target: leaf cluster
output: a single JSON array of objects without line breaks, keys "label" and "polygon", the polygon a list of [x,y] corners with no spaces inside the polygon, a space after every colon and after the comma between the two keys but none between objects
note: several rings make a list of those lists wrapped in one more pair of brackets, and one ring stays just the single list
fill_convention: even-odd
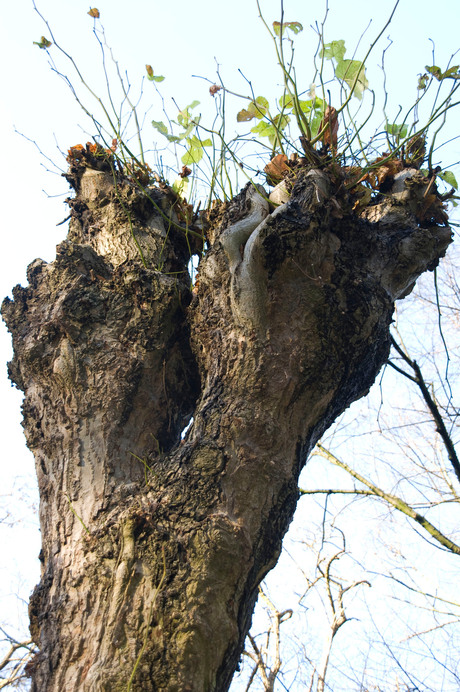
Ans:
[{"label": "leaf cluster", "polygon": [[[271,36],[283,80],[280,93],[272,104],[265,95],[256,95],[248,79],[251,95],[238,94],[227,88],[220,79],[209,88],[210,95],[216,100],[216,119],[211,127],[204,125],[197,109],[200,103],[197,99],[177,110],[175,117],[170,117],[163,106],[166,119],[151,119],[152,126],[166,141],[183,166],[172,188],[181,196],[188,192],[190,180],[194,191],[199,177],[209,182],[209,202],[221,193],[226,196],[240,173],[250,178],[261,169],[256,166],[251,170],[247,149],[252,155],[274,158],[281,155],[286,162],[292,155],[314,166],[327,166],[330,162],[359,171],[360,185],[369,188],[360,201],[372,199],[372,191],[382,188],[372,182],[380,177],[388,178],[386,171],[395,167],[387,164],[390,160],[420,169],[424,161],[428,161],[427,167],[422,169],[429,178],[433,175],[432,157],[435,146],[427,144],[427,132],[436,120],[444,121],[447,113],[453,106],[452,97],[459,84],[459,66],[448,66],[444,71],[438,66],[427,67],[418,81],[419,97],[403,119],[385,117],[384,129],[369,137],[364,134],[364,127],[373,113],[375,98],[366,75],[366,62],[370,53],[390,21],[393,14],[362,60],[348,57],[344,39],[325,41],[324,24],[317,31],[318,43],[314,58],[314,70],[307,88],[303,88],[304,77],[297,74],[294,61],[295,43],[304,29],[299,21],[276,21],[269,25],[264,19],[257,1],[261,18]],[[95,95],[107,116],[110,126],[107,138],[100,124],[93,117],[106,153],[109,149],[110,135],[120,144],[118,159],[126,172],[144,185],[152,178],[152,170],[145,161],[136,103],[132,103],[122,79],[118,72],[130,113],[128,118],[135,121],[141,154],[133,153],[122,130],[121,119],[116,113],[114,121],[101,99]],[[420,126],[417,107],[433,83],[441,84],[449,80],[453,85],[446,98],[434,102],[427,122]],[[251,124],[249,136],[238,133],[230,140],[225,132],[228,128],[226,99],[231,96],[246,102],[236,113],[237,125]],[[437,174],[452,190],[450,197],[453,203],[458,184],[452,171],[438,169]],[[164,103],[157,86],[166,78],[155,73],[152,65],[146,64],[147,77]],[[42,37],[37,46],[47,49],[53,44],[70,59],[80,78],[80,73],[74,61],[57,44]],[[94,7],[88,14],[94,18],[95,26],[100,17],[99,11]],[[371,110],[363,119],[358,115],[363,106]],[[355,113],[352,109],[352,99],[360,104]],[[368,107],[365,97],[367,92],[372,102]],[[176,145],[182,146],[182,152],[177,153]],[[90,117],[91,112],[82,106]]]},{"label": "leaf cluster", "polygon": [[204,153],[203,148],[212,146],[212,142],[210,138],[201,139],[195,132],[197,132],[200,124],[201,116],[197,115],[193,115],[191,111],[197,107],[201,102],[195,100],[177,113],[177,120],[170,120],[171,124],[178,126],[183,131],[176,134],[171,133],[163,121],[158,121],[152,120],[152,126],[170,142],[175,143],[185,141],[187,148],[186,152],[181,158],[182,163],[186,166],[197,164],[201,161]]}]

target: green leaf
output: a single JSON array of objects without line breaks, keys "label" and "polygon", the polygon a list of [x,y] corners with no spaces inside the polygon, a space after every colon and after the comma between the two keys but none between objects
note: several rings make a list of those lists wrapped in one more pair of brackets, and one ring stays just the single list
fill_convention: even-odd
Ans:
[{"label": "green leaf", "polygon": [[442,173],[439,174],[439,177],[445,182],[456,190],[458,190],[458,184],[456,179],[455,176],[452,171],[448,170],[447,170]]},{"label": "green leaf", "polygon": [[298,100],[298,105],[301,111],[305,114],[309,114],[314,106],[313,105],[313,101],[311,100]]},{"label": "green leaf", "polygon": [[429,79],[427,74],[424,74],[419,77],[417,87],[418,90],[423,90],[426,88],[428,80]]},{"label": "green leaf", "polygon": [[338,62],[342,61],[346,52],[345,44],[345,40],[340,40],[336,41],[333,41],[324,45],[324,48],[320,52],[320,57],[324,57],[327,59],[334,59]]},{"label": "green leaf", "polygon": [[47,39],[43,36],[41,36],[41,38],[39,42],[33,42],[33,44],[38,46],[41,49],[45,49],[49,48],[52,44],[52,42]]},{"label": "green leaf", "polygon": [[267,114],[269,106],[268,100],[264,97],[260,96],[248,104],[248,107],[238,112],[237,117],[237,122],[247,122],[255,118],[261,119]]},{"label": "green leaf", "polygon": [[395,137],[399,140],[400,139],[405,139],[408,133],[408,129],[407,125],[394,123],[393,124],[387,123],[385,127],[385,131],[389,134]]},{"label": "green leaf", "polygon": [[365,69],[363,64],[361,61],[345,59],[339,62],[338,63],[335,69],[335,75],[338,79],[343,81],[351,88],[353,88],[353,95],[360,100],[365,89],[367,89],[369,84],[365,74]]},{"label": "green leaf", "polygon": [[308,115],[312,109],[315,111],[320,111],[322,116],[324,112],[327,105],[325,101],[318,97],[313,98],[315,99],[304,101],[299,101],[300,108],[304,113]]},{"label": "green leaf", "polygon": [[274,127],[270,122],[264,121],[260,121],[256,126],[251,129],[251,132],[259,135],[260,137],[269,136],[277,132]]},{"label": "green leaf", "polygon": [[177,139],[177,141],[183,140],[188,138],[192,132],[197,126],[200,120],[200,117],[196,117],[193,121],[190,122],[188,117],[186,120],[182,119],[178,118],[179,123],[184,129]]},{"label": "green leaf", "polygon": [[290,109],[294,107],[294,102],[292,96],[288,94],[285,94],[281,97],[280,97],[278,102],[281,109]]},{"label": "green leaf", "polygon": [[302,31],[303,31],[303,25],[299,22],[287,22],[289,23],[285,23],[286,28],[292,31],[296,35]]},{"label": "green leaf", "polygon": [[434,76],[434,77],[440,81],[442,77],[442,72],[439,66],[424,66],[427,71],[427,72]]},{"label": "green leaf", "polygon": [[189,178],[187,177],[183,178],[179,177],[173,182],[172,187],[173,191],[181,197],[185,197],[187,194],[189,186]]},{"label": "green leaf", "polygon": [[290,121],[289,116],[279,114],[274,118],[273,123],[266,121],[260,121],[256,126],[251,129],[252,133],[256,134],[260,137],[268,137],[271,144],[274,144],[278,137],[280,132],[287,126]]},{"label": "green leaf", "polygon": [[[187,105],[183,110],[179,111],[177,118],[180,125],[187,127],[192,116],[190,110],[194,108],[201,103],[195,99],[191,104]],[[196,122],[196,116],[195,119]]]},{"label": "green leaf", "polygon": [[443,79],[448,78],[460,79],[460,74],[458,74],[460,66],[458,64],[457,66],[453,66],[447,70],[446,70],[442,76]]},{"label": "green leaf", "polygon": [[460,75],[458,71],[460,67],[459,65],[452,67],[448,69],[443,73],[439,66],[426,66],[425,69],[431,74],[439,81],[447,78],[460,79]]},{"label": "green leaf", "polygon": [[186,152],[181,158],[182,163],[187,166],[189,165],[198,163],[202,159],[203,155],[203,149],[200,144],[200,147],[190,147]]},{"label": "green leaf", "polygon": [[269,103],[267,99],[262,96],[258,96],[255,100],[250,102],[247,109],[248,112],[258,119],[262,119],[268,111],[269,107]]},{"label": "green leaf", "polygon": [[275,126],[277,130],[283,130],[286,128],[290,121],[290,117],[288,115],[282,114],[284,115],[279,114],[278,113],[273,120],[274,126]]},{"label": "green leaf", "polygon": [[211,139],[201,140],[196,136],[195,135],[191,137],[187,140],[187,142],[191,148],[201,148],[205,146],[209,146],[213,145]]},{"label": "green leaf", "polygon": [[309,124],[312,136],[312,137],[316,137],[316,136],[319,132],[321,123],[323,118],[323,111],[315,111],[315,116],[311,119]]},{"label": "green leaf", "polygon": [[[279,100],[279,105],[281,109],[286,110],[295,110],[295,102],[292,96],[288,95],[283,95]],[[311,110],[313,106],[313,100],[298,100],[297,104],[302,112],[308,114]]]},{"label": "green leaf", "polygon": [[153,69],[151,65],[148,64],[145,66],[146,68],[148,78],[150,81],[161,82],[165,79],[165,77],[160,75],[156,76],[155,77]]},{"label": "green leaf", "polygon": [[316,97],[313,106],[315,110],[319,109],[323,112],[324,112],[327,106],[327,102],[319,97]]},{"label": "green leaf", "polygon": [[208,146],[212,146],[212,140],[210,139],[200,140],[197,136],[193,135],[193,136],[187,139],[188,149],[185,154],[181,158],[181,160],[184,165],[189,165],[198,163],[202,159],[203,155],[203,147]]},{"label": "green leaf", "polygon": [[152,126],[158,131],[162,134],[166,136],[168,135],[168,129],[166,125],[161,121],[158,121],[152,120]]},{"label": "green leaf", "polygon": [[179,142],[182,138],[182,137],[171,135],[168,132],[167,126],[161,121],[156,121],[152,120],[151,122],[153,127],[159,132],[163,135],[171,142]]},{"label": "green leaf", "polygon": [[196,120],[198,121],[191,122],[186,128],[182,134],[181,132],[180,139],[183,139],[188,138],[191,133],[195,128],[199,121],[199,119]]},{"label": "green leaf", "polygon": [[299,22],[285,22],[282,24],[276,20],[273,24],[273,28],[276,35],[279,36],[284,34],[285,30],[289,30],[293,32],[293,33],[297,35],[299,33],[303,30],[303,25]]}]

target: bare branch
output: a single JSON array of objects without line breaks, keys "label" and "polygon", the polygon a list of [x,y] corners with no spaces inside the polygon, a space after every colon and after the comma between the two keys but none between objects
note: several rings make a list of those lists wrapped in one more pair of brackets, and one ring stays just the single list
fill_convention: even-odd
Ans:
[{"label": "bare branch", "polygon": [[416,361],[411,359],[405,351],[398,345],[393,336],[391,336],[391,341],[393,346],[401,357],[409,366],[414,371],[414,376],[409,375],[390,362],[390,365],[403,374],[409,379],[416,383],[436,425],[436,431],[441,437],[450,461],[458,480],[460,481],[460,463],[452,440],[447,430],[437,404],[434,398],[430,393],[419,366]]},{"label": "bare branch", "polygon": [[441,533],[438,529],[403,500],[382,490],[361,475],[320,445],[317,445],[318,454],[325,457],[332,463],[344,469],[354,478],[370,488],[374,495],[384,500],[393,507],[418,523],[433,538],[445,548],[456,554],[460,554],[460,546]]}]

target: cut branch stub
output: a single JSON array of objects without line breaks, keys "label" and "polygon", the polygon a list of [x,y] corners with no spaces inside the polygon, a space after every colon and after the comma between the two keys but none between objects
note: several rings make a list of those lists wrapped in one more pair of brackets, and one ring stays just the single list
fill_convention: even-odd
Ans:
[{"label": "cut branch stub", "polygon": [[[121,180],[110,182],[106,172],[82,173],[68,240],[59,246],[57,259],[49,265],[37,260],[29,269],[29,288],[14,288],[14,302],[4,301],[3,313],[13,336],[15,354],[9,370],[12,378],[25,393],[24,425],[28,442],[35,455],[40,486],[44,573],[31,602],[32,633],[40,649],[32,674],[34,691],[122,691],[223,692],[228,689],[248,631],[259,582],[275,564],[298,498],[297,479],[309,451],[337,415],[368,390],[388,355],[393,300],[406,294],[421,271],[434,267],[450,241],[450,229],[434,225],[421,229],[408,200],[391,201],[374,211],[372,221],[359,215],[336,173],[306,169],[298,173],[289,201],[272,211],[262,188],[248,187],[214,215],[218,220],[208,231],[214,242],[200,262],[200,281],[191,303],[186,240],[177,228],[166,232],[163,215],[170,216],[169,198],[156,191],[141,193]],[[132,243],[134,226],[139,240],[144,233],[144,267]],[[182,443],[180,431],[192,414],[194,421]]]}]

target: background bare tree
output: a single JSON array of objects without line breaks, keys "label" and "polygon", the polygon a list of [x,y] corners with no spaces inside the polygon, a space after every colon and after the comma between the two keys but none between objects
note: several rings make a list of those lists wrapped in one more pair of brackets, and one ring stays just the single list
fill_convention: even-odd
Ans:
[{"label": "background bare tree", "polygon": [[[0,689],[12,688],[22,690],[29,689],[30,684],[25,675],[24,667],[38,649],[27,632],[25,620],[21,623],[13,622],[13,612],[28,602],[23,600],[28,598],[29,593],[22,588],[19,580],[14,578],[14,572],[13,565],[3,560],[1,577],[4,583],[8,583],[9,588],[8,604],[4,601],[0,610]],[[29,494],[30,488],[25,484],[17,484],[7,493],[0,495],[0,521],[1,543],[4,550],[8,550],[8,537],[13,535],[26,541],[28,534],[27,526],[28,518],[36,512],[33,500]],[[5,578],[7,569],[11,579],[7,582]]]}]

